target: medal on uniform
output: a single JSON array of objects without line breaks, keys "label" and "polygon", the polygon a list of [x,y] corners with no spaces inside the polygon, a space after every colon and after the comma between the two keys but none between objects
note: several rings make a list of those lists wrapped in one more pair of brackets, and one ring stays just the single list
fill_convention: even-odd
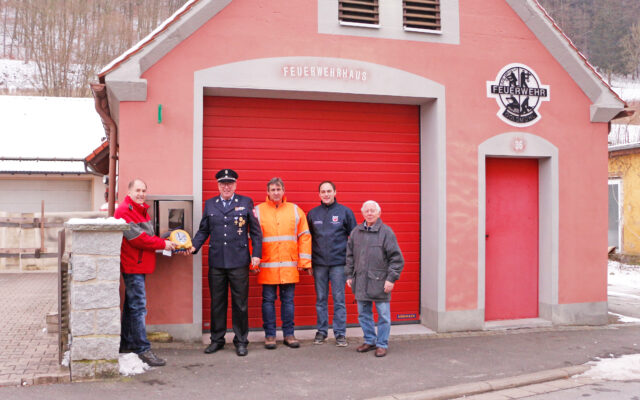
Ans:
[{"label": "medal on uniform", "polygon": [[239,221],[238,226],[241,227],[245,225],[246,221],[241,215],[238,220]]}]

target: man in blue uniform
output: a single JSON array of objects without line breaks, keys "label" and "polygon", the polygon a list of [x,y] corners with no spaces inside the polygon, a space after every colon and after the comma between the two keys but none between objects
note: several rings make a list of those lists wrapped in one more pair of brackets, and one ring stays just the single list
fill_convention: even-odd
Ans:
[{"label": "man in blue uniform", "polygon": [[[207,200],[198,231],[194,237],[190,253],[197,252],[210,235],[208,259],[209,269],[208,278],[211,297],[211,344],[203,351],[208,354],[214,353],[224,347],[227,322],[227,309],[228,289],[231,289],[232,313],[232,324],[235,335],[233,340],[238,357],[247,355],[248,335],[248,312],[249,268],[256,268],[260,263],[262,243],[262,234],[260,225],[254,214],[254,205],[252,199],[235,193],[238,174],[230,169],[222,169],[216,175],[220,195]],[[252,256],[249,252],[249,238],[252,245]]]},{"label": "man in blue uniform", "polygon": [[316,294],[317,328],[314,344],[324,344],[328,335],[328,297],[329,281],[331,285],[334,311],[333,320],[333,333],[335,337],[337,346],[343,347],[348,345],[346,338],[346,319],[344,266],[346,261],[346,248],[349,235],[357,223],[353,212],[347,207],[338,203],[335,198],[337,192],[334,184],[330,181],[325,181],[319,184],[319,196],[321,200],[321,204],[310,211],[307,216],[309,228],[312,236],[312,269],[314,277]]}]

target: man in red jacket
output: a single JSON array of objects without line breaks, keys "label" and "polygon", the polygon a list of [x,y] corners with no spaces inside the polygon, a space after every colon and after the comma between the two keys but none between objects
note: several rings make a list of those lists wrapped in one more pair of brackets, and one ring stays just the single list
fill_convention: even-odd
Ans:
[{"label": "man in red jacket", "polygon": [[146,305],[145,276],[155,270],[155,250],[173,250],[176,245],[155,235],[148,211],[149,206],[145,203],[147,186],[141,179],[133,179],[128,186],[128,194],[116,210],[114,217],[124,219],[128,224],[130,229],[124,233],[121,249],[121,270],[125,286],[125,297],[122,315],[120,352],[135,352],[141,360],[152,366],[163,366],[166,362],[151,351],[150,343],[147,338],[145,325]]}]

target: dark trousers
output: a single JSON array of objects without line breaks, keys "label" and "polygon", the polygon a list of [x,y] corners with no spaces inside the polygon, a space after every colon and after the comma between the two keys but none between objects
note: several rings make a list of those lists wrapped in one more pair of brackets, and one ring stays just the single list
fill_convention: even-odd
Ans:
[{"label": "dark trousers", "polygon": [[210,267],[208,275],[210,293],[211,295],[211,343],[225,343],[225,336],[227,325],[228,289],[231,289],[232,317],[232,324],[235,335],[233,341],[236,346],[240,344],[248,345],[248,303],[249,281],[249,270],[245,267],[229,269],[215,268]]},{"label": "dark trousers", "polygon": [[125,298],[122,313],[121,335],[120,350],[129,350],[139,354],[150,350],[151,346],[147,338],[146,331],[145,318],[147,313],[146,306],[145,274],[130,274],[122,273],[125,286]]},{"label": "dark trousers", "polygon": [[276,337],[276,317],[275,302],[277,298],[277,290],[279,290],[281,305],[281,315],[283,335],[286,337],[294,335],[294,321],[295,307],[294,303],[295,289],[295,283],[289,284],[262,284],[262,309],[263,325],[266,337]]}]

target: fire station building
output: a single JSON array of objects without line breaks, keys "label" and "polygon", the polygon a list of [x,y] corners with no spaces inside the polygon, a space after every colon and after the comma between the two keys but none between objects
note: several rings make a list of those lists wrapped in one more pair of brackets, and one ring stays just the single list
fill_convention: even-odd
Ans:
[{"label": "fire station building", "polygon": [[[623,111],[626,104],[612,91],[536,0],[191,0],[141,42],[104,68],[99,77],[108,100],[101,103],[104,123],[117,129],[118,157],[118,202],[127,194],[127,183],[136,176],[146,181],[158,231],[184,226],[192,235],[197,230],[205,200],[217,195],[216,171],[226,167],[239,172],[237,192],[251,197],[257,205],[266,199],[266,182],[275,175],[284,179],[287,199],[307,211],[319,204],[318,184],[325,179],[337,183],[338,201],[352,209],[361,223],[360,207],[365,200],[375,199],[382,207],[382,220],[394,229],[407,264],[392,294],[392,323],[420,323],[437,332],[487,329],[498,321],[557,324],[605,324],[607,320],[607,123]],[[156,272],[148,278],[148,324],[183,339],[195,339],[210,328],[206,249],[191,257],[158,256]],[[304,274],[296,289],[296,327],[314,327],[316,318],[313,278]],[[249,298],[250,327],[261,328],[261,290],[252,276]],[[357,325],[357,306],[347,288],[348,323]]]}]

